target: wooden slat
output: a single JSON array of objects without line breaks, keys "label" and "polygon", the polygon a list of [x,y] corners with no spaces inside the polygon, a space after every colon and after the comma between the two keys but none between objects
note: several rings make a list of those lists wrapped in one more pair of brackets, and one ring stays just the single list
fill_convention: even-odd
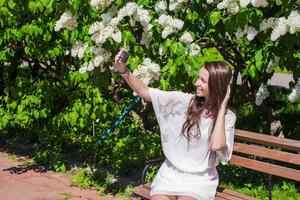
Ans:
[{"label": "wooden slat", "polygon": [[256,198],[243,194],[236,192],[226,189],[223,189],[221,193],[222,194],[226,194],[230,196],[233,196],[239,198],[243,200],[257,200]]},{"label": "wooden slat", "polygon": [[218,187],[217,190],[217,196],[218,196],[231,199],[248,200],[256,200],[256,198],[240,193],[236,192],[226,189]]},{"label": "wooden slat", "polygon": [[[236,192],[231,191],[227,189],[222,188],[218,188],[215,200],[257,200],[254,198],[249,196]],[[145,200],[147,200],[151,199],[150,194],[150,183],[146,183],[146,184],[140,186],[136,188],[134,192],[135,196],[135,197],[139,197]]]},{"label": "wooden slat", "polygon": [[281,138],[273,136],[262,134],[252,132],[243,130],[235,129],[235,139],[251,142],[267,145],[274,146],[298,152],[300,152],[300,141],[289,139]]},{"label": "wooden slat", "polygon": [[150,194],[150,190],[147,188],[142,187],[138,187],[134,192],[135,196],[141,197],[143,199],[147,200],[151,199]]},{"label": "wooden slat", "polygon": [[232,155],[232,157],[230,161],[231,164],[233,164],[247,168],[259,171],[278,176],[287,178],[293,180],[300,181],[300,170],[291,169],[286,167],[279,166],[272,164],[247,158],[239,157],[241,156]]},{"label": "wooden slat", "polygon": [[216,199],[221,198],[225,198],[227,200],[227,199],[230,200],[244,200],[238,197],[234,196],[232,196],[232,195],[221,192],[217,192],[216,197]]},{"label": "wooden slat", "polygon": [[146,188],[150,190],[151,186],[151,183],[149,182],[145,183],[141,186],[145,188]]},{"label": "wooden slat", "polygon": [[234,151],[237,152],[243,153],[256,156],[267,158],[275,160],[289,163],[293,164],[300,165],[300,155],[292,153],[285,152],[273,149],[269,149],[262,147],[244,144],[239,143],[235,142],[237,143],[234,143]]},{"label": "wooden slat", "polygon": [[215,200],[231,200],[231,197],[226,197],[221,194],[223,193],[218,193],[218,191],[215,197]]}]

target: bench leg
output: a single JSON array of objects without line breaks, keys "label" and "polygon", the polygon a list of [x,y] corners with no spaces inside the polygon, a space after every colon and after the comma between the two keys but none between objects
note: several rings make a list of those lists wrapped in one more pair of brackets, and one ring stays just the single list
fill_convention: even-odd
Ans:
[{"label": "bench leg", "polygon": [[268,176],[268,186],[269,200],[272,200],[272,176],[270,173]]}]

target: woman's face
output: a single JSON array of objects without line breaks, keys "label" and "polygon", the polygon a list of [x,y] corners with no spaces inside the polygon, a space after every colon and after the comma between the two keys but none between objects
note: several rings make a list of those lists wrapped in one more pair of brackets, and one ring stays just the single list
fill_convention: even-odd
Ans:
[{"label": "woman's face", "polygon": [[196,91],[196,95],[199,97],[203,97],[207,98],[209,94],[208,82],[209,76],[209,72],[203,67],[202,67],[199,72],[199,76],[196,82],[195,81]]}]

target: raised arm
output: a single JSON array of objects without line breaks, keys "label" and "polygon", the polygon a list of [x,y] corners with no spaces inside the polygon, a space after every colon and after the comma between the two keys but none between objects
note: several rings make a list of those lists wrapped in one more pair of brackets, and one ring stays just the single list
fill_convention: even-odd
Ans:
[{"label": "raised arm", "polygon": [[123,78],[132,89],[133,90],[137,93],[137,95],[148,101],[152,101],[151,100],[149,93],[149,89],[147,85],[146,85],[140,80],[133,75],[126,66],[125,63],[122,62],[120,58],[122,50],[120,50],[115,57],[115,66],[116,68]]},{"label": "raised arm", "polygon": [[230,85],[228,85],[226,95],[222,103],[216,120],[214,129],[211,136],[210,143],[210,144],[212,151],[217,151],[225,147],[226,145],[226,137],[225,122],[225,118],[228,100],[229,100],[231,91]]}]

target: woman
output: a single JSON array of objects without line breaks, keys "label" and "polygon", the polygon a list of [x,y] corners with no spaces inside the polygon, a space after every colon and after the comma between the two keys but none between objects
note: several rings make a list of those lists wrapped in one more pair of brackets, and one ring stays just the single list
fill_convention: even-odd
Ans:
[{"label": "woman", "polygon": [[151,190],[150,194],[152,200],[167,200],[171,199],[190,200],[214,200],[218,182],[218,174],[216,168],[220,160],[224,165],[230,160],[233,147],[234,133],[234,129],[236,118],[235,114],[226,108],[230,97],[230,85],[232,73],[229,67],[223,62],[208,62],[199,70],[199,79],[195,82],[196,90],[196,95],[179,92],[167,92],[148,87],[130,73],[125,65],[120,59],[121,51],[115,56],[115,64],[118,71],[132,89],[141,97],[148,101],[152,102],[156,117],[160,127],[162,146],[166,158],[159,170],[151,186]]}]

